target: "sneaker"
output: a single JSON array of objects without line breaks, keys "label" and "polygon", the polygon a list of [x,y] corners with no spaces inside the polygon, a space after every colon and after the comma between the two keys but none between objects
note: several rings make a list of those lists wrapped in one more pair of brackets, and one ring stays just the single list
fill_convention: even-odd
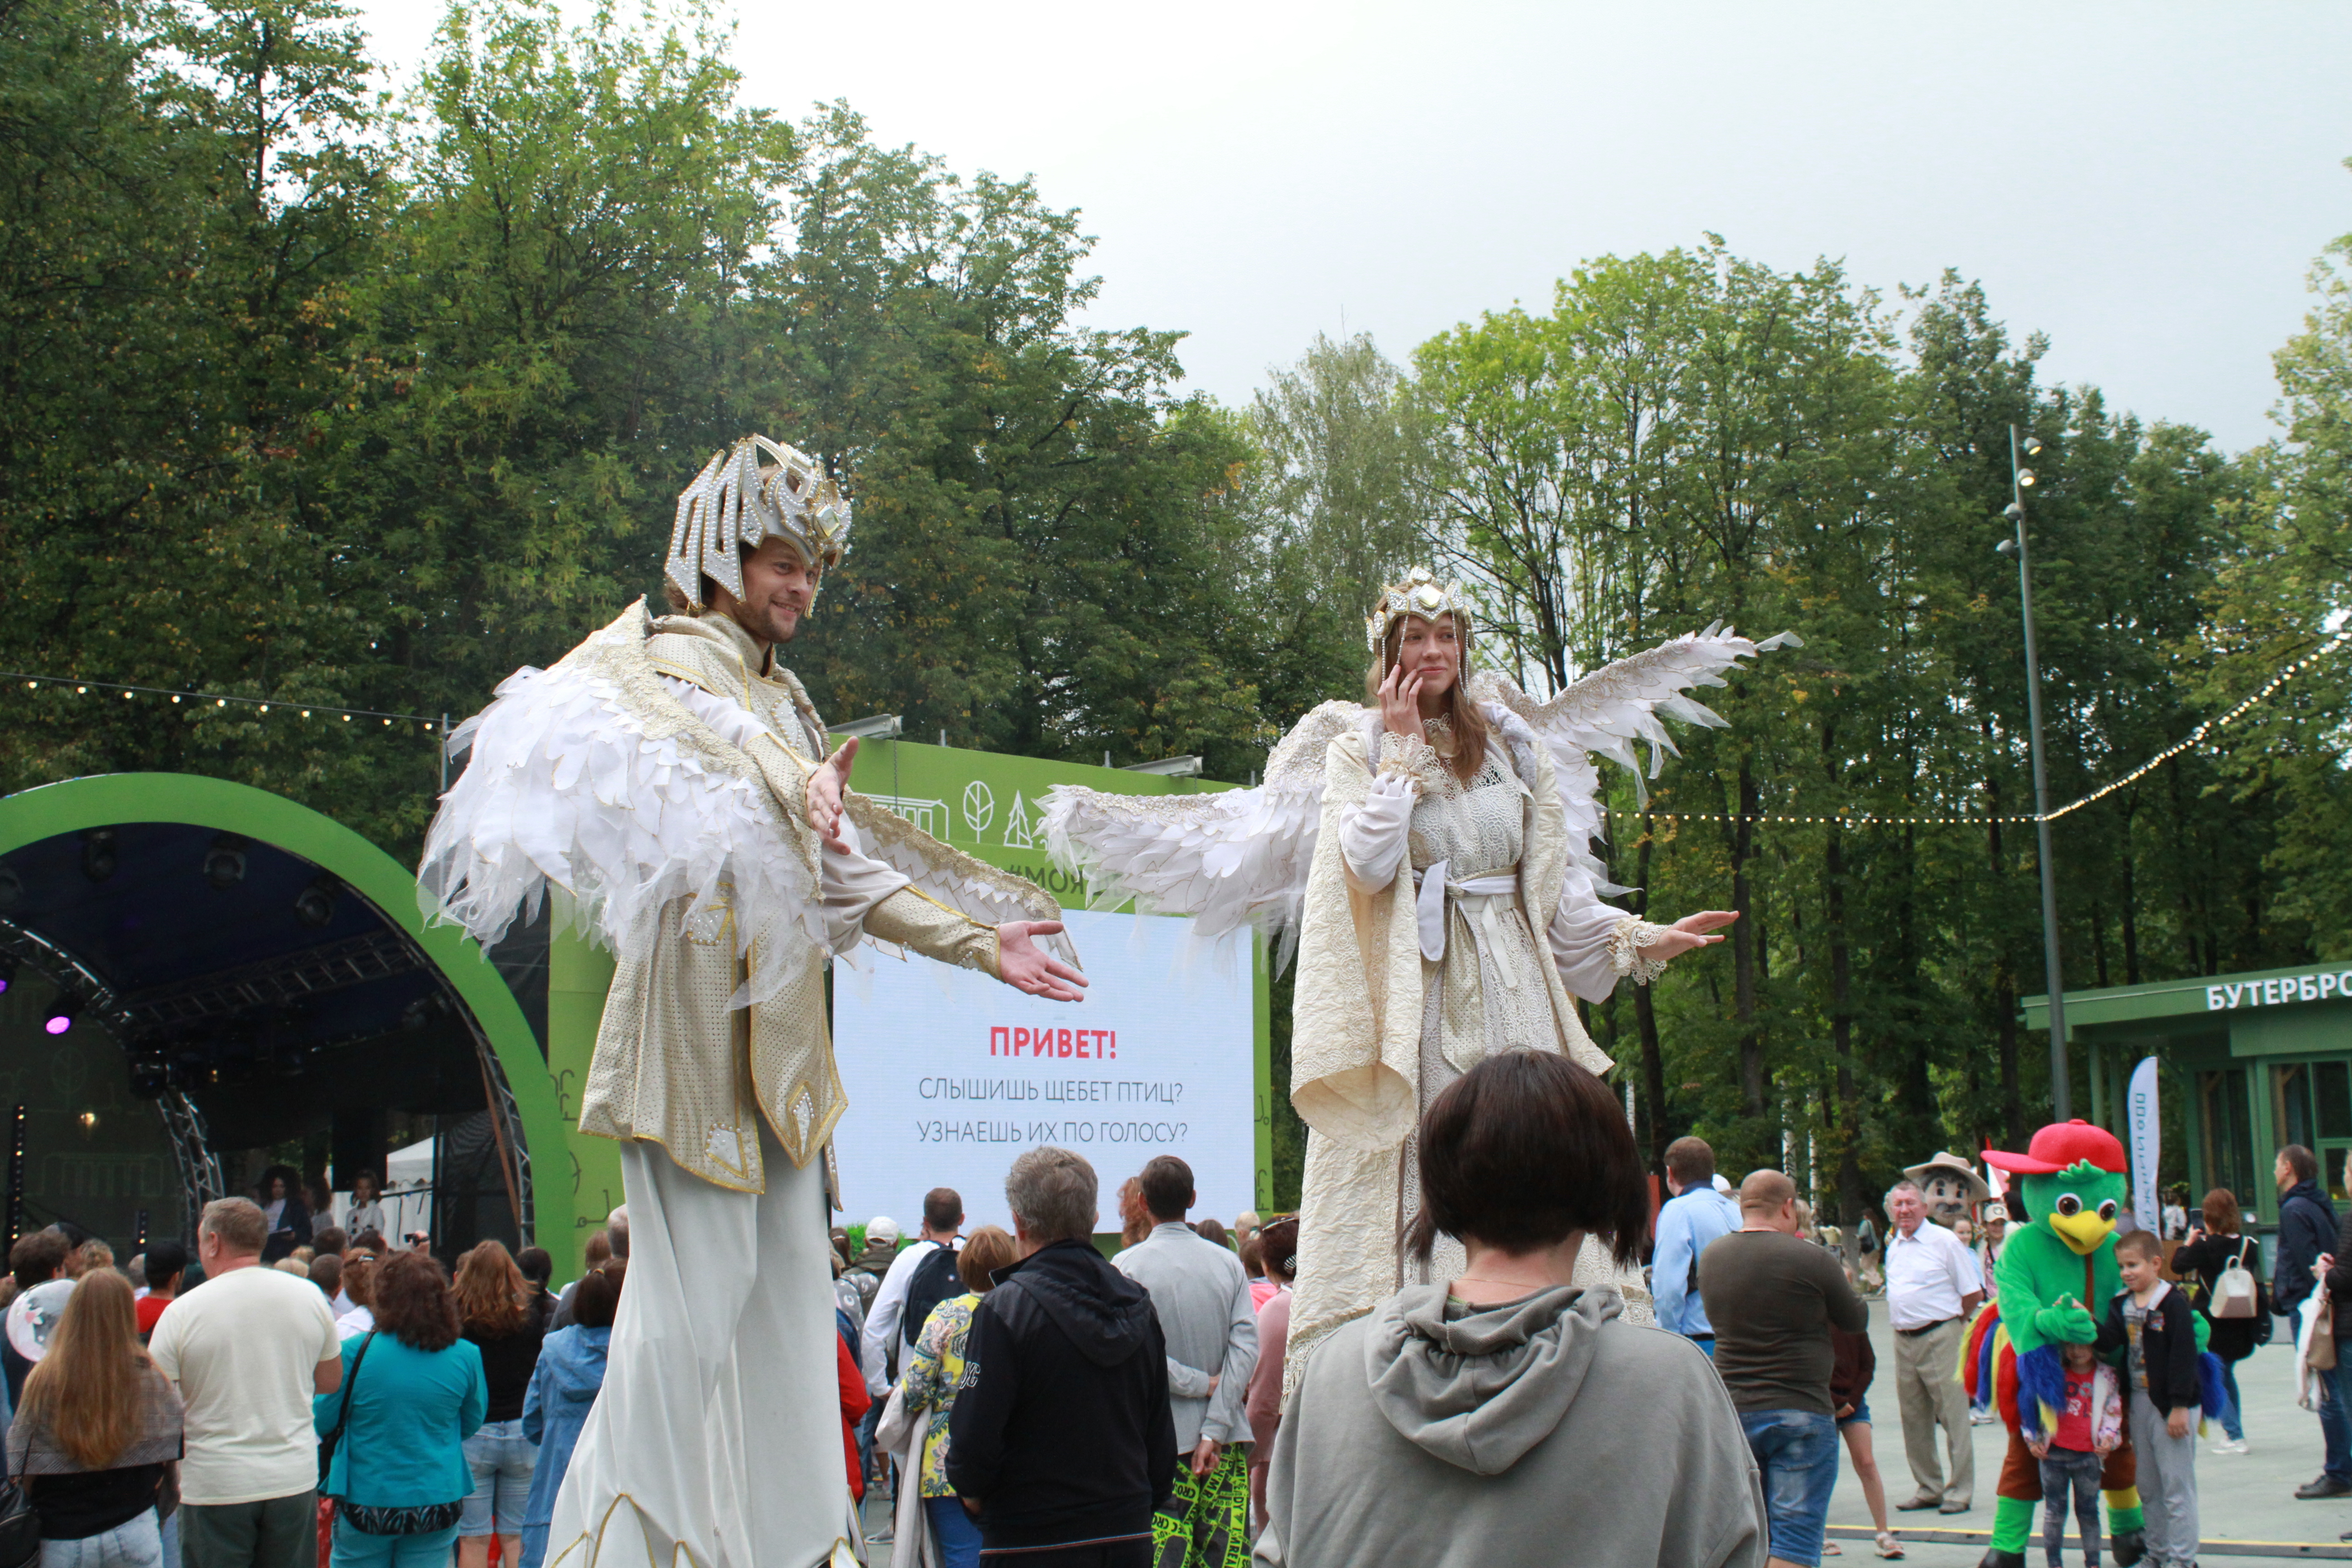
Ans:
[{"label": "sneaker", "polygon": [[1997,1417],[1989,1410],[1981,1410],[1972,1409],[1969,1419],[1972,1426],[1985,1426],[1993,1424]]},{"label": "sneaker", "polygon": [[2225,1438],[2213,1444],[2210,1451],[2217,1455],[2242,1454],[2249,1452],[2248,1443],[2242,1438]]}]

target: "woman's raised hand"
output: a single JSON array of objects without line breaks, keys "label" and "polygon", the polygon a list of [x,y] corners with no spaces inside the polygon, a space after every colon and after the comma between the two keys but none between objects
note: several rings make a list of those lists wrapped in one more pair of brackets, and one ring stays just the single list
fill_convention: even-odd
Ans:
[{"label": "woman's raised hand", "polygon": [[1384,727],[1388,731],[1398,735],[1426,739],[1426,731],[1418,706],[1421,679],[1418,673],[1408,673],[1401,659],[1381,684],[1379,695]]}]

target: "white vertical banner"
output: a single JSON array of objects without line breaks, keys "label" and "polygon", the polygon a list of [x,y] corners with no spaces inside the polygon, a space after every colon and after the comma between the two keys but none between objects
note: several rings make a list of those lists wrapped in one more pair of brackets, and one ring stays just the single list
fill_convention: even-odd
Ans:
[{"label": "white vertical banner", "polygon": [[2126,1117],[2134,1188],[2134,1215],[2142,1227],[2161,1232],[2162,1198],[2158,1184],[2159,1152],[2158,1059],[2149,1056],[2137,1064],[2131,1076],[2126,1096]]}]

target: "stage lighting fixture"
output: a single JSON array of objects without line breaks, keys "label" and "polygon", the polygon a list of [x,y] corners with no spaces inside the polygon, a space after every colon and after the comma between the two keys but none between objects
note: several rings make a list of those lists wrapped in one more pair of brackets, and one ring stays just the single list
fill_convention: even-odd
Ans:
[{"label": "stage lighting fixture", "polygon": [[129,1071],[130,1089],[134,1099],[152,1100],[160,1098],[170,1086],[170,1068],[163,1060],[135,1060],[131,1063]]},{"label": "stage lighting fixture", "polygon": [[72,1028],[79,1014],[79,1005],[69,999],[61,997],[46,1013],[44,1026],[45,1032],[53,1037],[63,1036]]},{"label": "stage lighting fixture", "polygon": [[238,835],[223,833],[213,839],[203,863],[204,876],[214,889],[225,891],[242,881],[247,871],[246,840]]},{"label": "stage lighting fixture", "polygon": [[333,918],[340,888],[333,878],[322,874],[304,889],[295,900],[295,911],[303,925],[314,929],[324,928]]},{"label": "stage lighting fixture", "polygon": [[116,840],[115,830],[110,827],[86,829],[82,835],[82,868],[86,877],[93,882],[102,882],[110,878],[117,868]]},{"label": "stage lighting fixture", "polygon": [[2031,489],[2037,483],[2037,478],[2032,469],[2021,469],[2017,472],[2015,479],[2017,485],[2022,489]]}]

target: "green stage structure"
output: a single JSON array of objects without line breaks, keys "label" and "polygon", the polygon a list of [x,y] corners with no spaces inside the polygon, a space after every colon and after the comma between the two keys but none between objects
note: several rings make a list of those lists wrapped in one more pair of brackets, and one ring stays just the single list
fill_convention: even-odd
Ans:
[{"label": "green stage structure", "polygon": [[[197,1026],[295,999],[308,1021],[371,995],[404,1005],[409,1026],[460,1010],[492,1118],[516,1234],[521,1241],[573,1234],[574,1185],[563,1171],[566,1131],[534,1032],[508,984],[474,941],[455,925],[428,923],[419,912],[414,871],[355,832],[291,800],[242,784],[188,773],[134,773],[77,778],[0,798],[0,911],[10,960],[50,972],[126,1050],[152,1035],[158,1019]],[[304,1072],[334,1073],[337,1060],[310,1045],[222,1035],[231,1076],[199,1068],[194,1085],[160,1056],[143,1097],[161,1101],[177,1144],[187,1203],[218,1194],[218,1173],[191,1174],[205,1159],[183,1088],[220,1103],[269,1100]],[[282,868],[314,902],[275,898],[268,920],[231,902]],[[96,1202],[116,1196],[84,1181],[66,1194]],[[224,967],[215,953],[226,940],[249,944]],[[12,1173],[12,1212],[22,1205],[22,1158]],[[178,948],[201,973],[170,973]],[[96,1101],[108,1086],[83,1084],[79,1091]],[[358,1018],[343,1039],[363,1036],[371,1021]],[[251,1068],[250,1088],[240,1088],[239,1068]]]}]

